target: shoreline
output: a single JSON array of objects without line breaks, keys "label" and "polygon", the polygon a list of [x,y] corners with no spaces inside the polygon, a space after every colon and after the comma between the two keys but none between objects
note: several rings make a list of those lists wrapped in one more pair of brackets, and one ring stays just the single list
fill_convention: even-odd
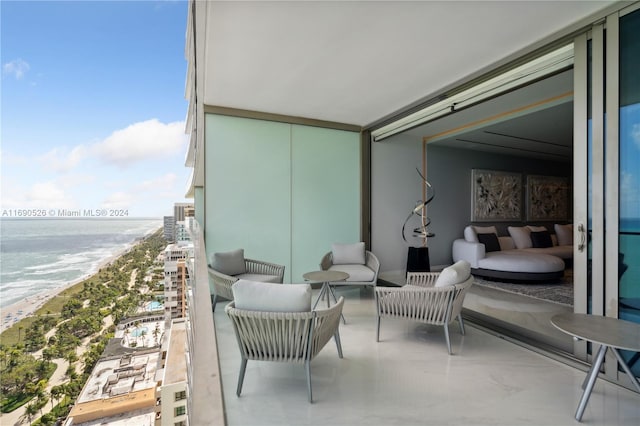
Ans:
[{"label": "shoreline", "polygon": [[[5,331],[17,324],[21,321],[32,316],[50,300],[64,291],[77,285],[97,275],[101,269],[109,265],[146,239],[149,235],[145,235],[143,238],[124,248],[106,259],[99,264],[95,272],[74,280],[55,288],[43,291],[0,309],[0,314],[2,321],[0,328],[0,333]],[[10,317],[9,321],[5,322],[6,317]]]}]

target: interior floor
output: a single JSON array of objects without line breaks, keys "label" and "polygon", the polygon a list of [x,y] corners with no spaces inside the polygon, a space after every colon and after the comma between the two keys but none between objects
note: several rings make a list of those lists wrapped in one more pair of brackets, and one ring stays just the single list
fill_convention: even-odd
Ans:
[{"label": "interior floor", "polygon": [[[370,289],[337,287],[337,295],[345,297],[344,314],[347,322],[339,326],[344,358],[338,358],[335,344],[331,341],[311,363],[314,403],[307,402],[306,381],[303,365],[269,362],[248,361],[241,397],[235,395],[241,358],[230,321],[224,312],[225,302],[219,302],[214,315],[227,421],[227,425],[425,425],[575,425],[574,414],[582,393],[581,385],[587,372],[564,364],[484,331],[466,322],[466,336],[461,336],[456,321],[450,327],[453,355],[448,355],[442,328],[396,319],[382,319],[379,343],[375,338],[376,315],[374,292]],[[598,379],[583,418],[583,423],[591,425],[640,425],[640,394],[617,385]]]}]

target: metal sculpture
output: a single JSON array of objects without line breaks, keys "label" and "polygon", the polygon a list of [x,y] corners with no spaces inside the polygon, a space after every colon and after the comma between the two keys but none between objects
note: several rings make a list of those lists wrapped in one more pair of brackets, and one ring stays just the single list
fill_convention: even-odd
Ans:
[{"label": "metal sculpture", "polygon": [[427,238],[433,237],[436,235],[428,231],[428,227],[432,221],[426,215],[426,210],[427,206],[433,199],[435,195],[435,191],[427,180],[423,175],[418,168],[415,169],[423,181],[423,183],[425,190],[425,200],[419,200],[409,214],[402,227],[402,236],[404,241],[408,244],[410,244],[406,236],[407,225],[414,215],[420,217],[420,226],[413,228],[412,237],[419,238],[422,240],[422,245],[426,247]]}]

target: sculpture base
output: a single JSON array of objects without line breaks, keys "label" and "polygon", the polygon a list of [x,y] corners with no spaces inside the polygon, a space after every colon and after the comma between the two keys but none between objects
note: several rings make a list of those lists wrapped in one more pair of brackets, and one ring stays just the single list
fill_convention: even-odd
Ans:
[{"label": "sculpture base", "polygon": [[407,261],[406,272],[430,272],[430,264],[428,247],[409,247]]}]

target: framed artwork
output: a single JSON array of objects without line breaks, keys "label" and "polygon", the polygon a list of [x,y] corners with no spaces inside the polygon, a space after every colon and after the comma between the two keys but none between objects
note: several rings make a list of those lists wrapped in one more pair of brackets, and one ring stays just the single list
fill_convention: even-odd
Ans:
[{"label": "framed artwork", "polygon": [[542,221],[567,220],[569,213],[569,183],[567,177],[529,175],[527,178],[527,212],[526,216],[528,221]]},{"label": "framed artwork", "polygon": [[518,173],[488,170],[472,169],[471,222],[494,221],[520,221],[522,217],[522,175]]}]

